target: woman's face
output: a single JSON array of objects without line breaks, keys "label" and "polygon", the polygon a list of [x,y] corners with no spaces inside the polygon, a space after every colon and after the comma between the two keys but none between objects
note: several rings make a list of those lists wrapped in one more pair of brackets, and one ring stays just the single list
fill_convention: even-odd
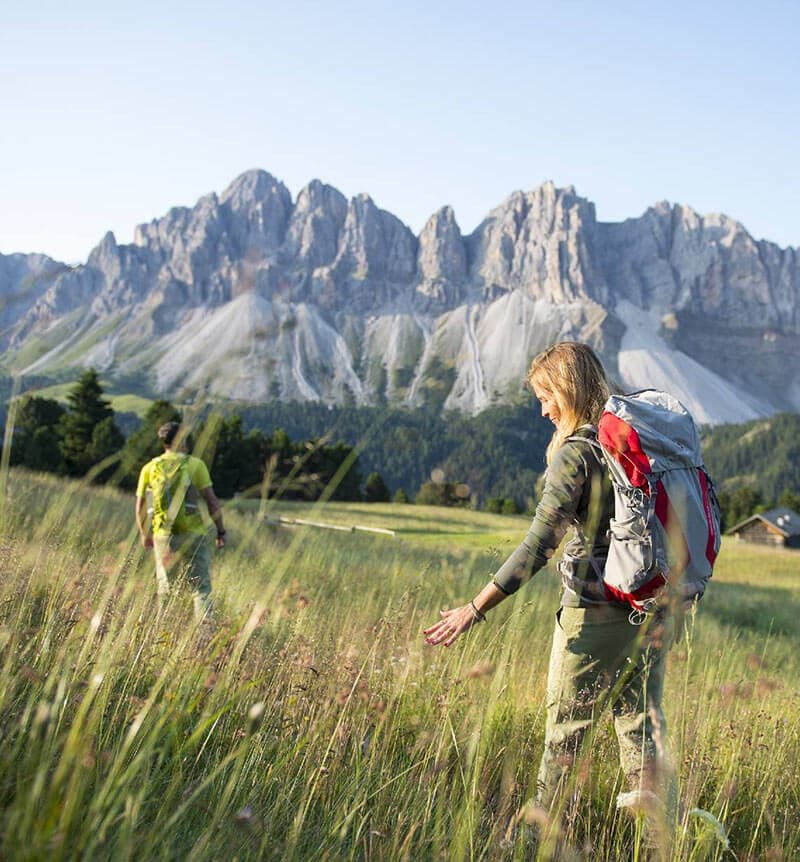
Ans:
[{"label": "woman's face", "polygon": [[557,428],[561,419],[560,411],[552,392],[539,383],[533,385],[533,389],[535,396],[540,402],[543,417],[548,418]]}]

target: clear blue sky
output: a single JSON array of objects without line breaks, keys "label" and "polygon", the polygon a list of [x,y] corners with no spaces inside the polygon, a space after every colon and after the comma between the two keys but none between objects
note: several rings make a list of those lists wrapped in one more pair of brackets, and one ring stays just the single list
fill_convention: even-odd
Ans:
[{"label": "clear blue sky", "polygon": [[514,189],[532,189],[549,178],[593,200],[602,221],[635,216],[660,199],[689,204],[702,213],[723,212],[741,221],[755,237],[800,247],[800,59],[800,4],[795,2],[699,3],[592,2],[585,0],[466,2],[309,2],[305,0],[172,3],[45,2],[10,0],[0,13],[0,253],[42,251],[67,262],[83,261],[108,228],[128,243],[137,224],[224,187],[246,168],[262,167],[284,181],[294,195],[312,178],[319,178],[351,196],[364,191],[418,232],[433,211],[450,203],[465,234]]}]

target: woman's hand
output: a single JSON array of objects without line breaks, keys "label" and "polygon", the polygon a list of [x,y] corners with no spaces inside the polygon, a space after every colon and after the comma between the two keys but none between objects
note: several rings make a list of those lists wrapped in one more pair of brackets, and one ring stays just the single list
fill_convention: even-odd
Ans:
[{"label": "woman's hand", "polygon": [[452,644],[458,636],[475,624],[478,620],[471,607],[469,604],[453,609],[440,610],[441,620],[424,631],[426,642],[432,645],[443,643],[446,647]]},{"label": "woman's hand", "polygon": [[425,639],[428,644],[435,645],[442,643],[446,646],[451,645],[457,637],[477,622],[485,619],[485,613],[505,599],[506,594],[491,581],[480,592],[473,601],[459,608],[442,610],[440,614],[442,619],[434,625],[424,631]]}]

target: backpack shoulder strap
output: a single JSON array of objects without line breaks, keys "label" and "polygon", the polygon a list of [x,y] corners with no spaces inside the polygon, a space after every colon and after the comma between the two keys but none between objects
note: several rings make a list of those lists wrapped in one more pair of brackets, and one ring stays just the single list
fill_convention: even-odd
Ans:
[{"label": "backpack shoulder strap", "polygon": [[576,431],[588,431],[588,434],[583,434],[575,433],[566,438],[564,442],[581,442],[591,447],[599,457],[602,464],[605,460],[603,453],[603,448],[597,438],[597,427],[593,425],[584,425],[579,427]]}]

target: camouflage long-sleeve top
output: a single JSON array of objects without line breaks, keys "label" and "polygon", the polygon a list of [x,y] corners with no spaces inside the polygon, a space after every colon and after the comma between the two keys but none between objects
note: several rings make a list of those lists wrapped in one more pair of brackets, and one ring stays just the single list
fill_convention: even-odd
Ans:
[{"label": "camouflage long-sleeve top", "polygon": [[[612,488],[600,456],[589,442],[568,439],[557,452],[546,472],[544,490],[530,527],[524,539],[495,574],[494,583],[506,594],[514,593],[548,563],[566,534],[570,532],[559,567],[564,589],[562,600],[563,606],[578,607],[607,602],[598,577],[604,567],[608,552],[608,530],[614,503]],[[595,430],[585,427],[578,430],[574,436],[592,439]]]}]

